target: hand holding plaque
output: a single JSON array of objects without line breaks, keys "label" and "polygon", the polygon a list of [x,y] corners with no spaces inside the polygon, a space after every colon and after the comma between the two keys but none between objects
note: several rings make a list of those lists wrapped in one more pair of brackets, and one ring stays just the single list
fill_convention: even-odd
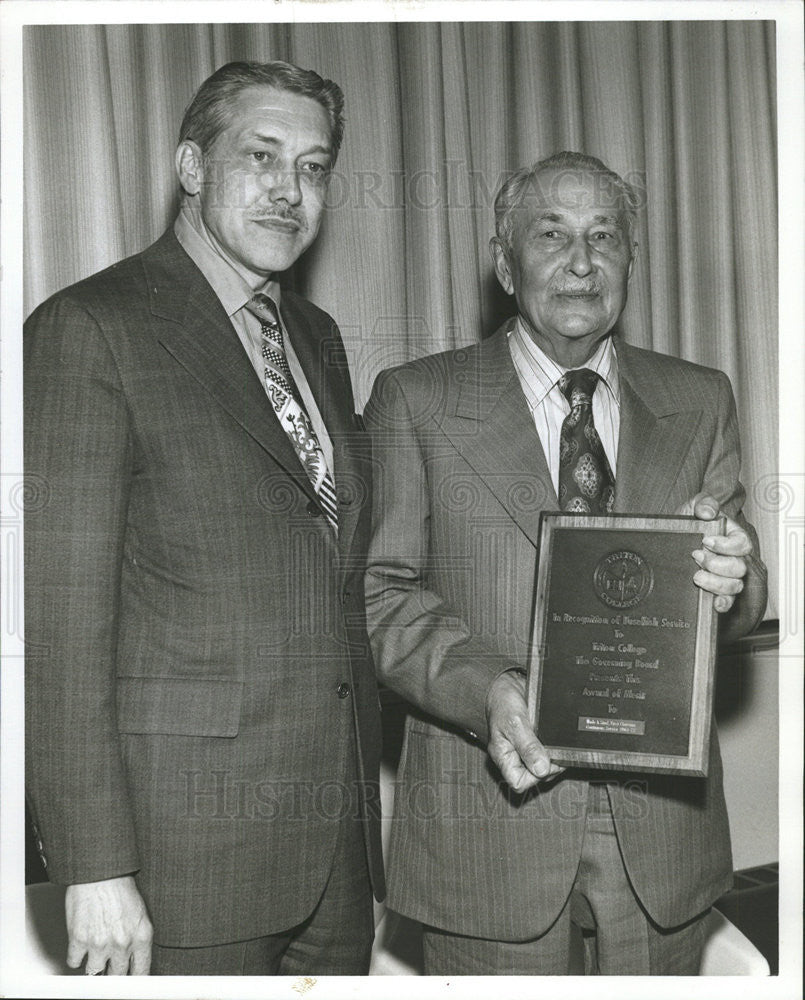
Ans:
[{"label": "hand holding plaque", "polygon": [[528,702],[535,731],[556,764],[630,771],[661,771],[699,776],[707,774],[715,664],[716,622],[712,595],[694,585],[695,566],[690,554],[701,546],[702,536],[723,533],[724,519],[706,521],[688,517],[591,516],[544,512],[541,523],[534,630],[534,651],[528,677]]}]

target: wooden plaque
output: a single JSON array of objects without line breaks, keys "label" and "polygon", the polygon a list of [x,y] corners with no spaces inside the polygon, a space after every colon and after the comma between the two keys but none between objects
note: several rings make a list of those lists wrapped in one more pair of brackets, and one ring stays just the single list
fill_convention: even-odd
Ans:
[{"label": "wooden plaque", "polygon": [[622,771],[664,772],[706,777],[713,697],[717,624],[712,595],[692,583],[697,566],[690,554],[702,545],[702,536],[724,533],[724,518],[705,522],[692,517],[592,516],[544,512],[541,519],[532,655],[528,678],[528,704],[537,735],[556,764]]}]

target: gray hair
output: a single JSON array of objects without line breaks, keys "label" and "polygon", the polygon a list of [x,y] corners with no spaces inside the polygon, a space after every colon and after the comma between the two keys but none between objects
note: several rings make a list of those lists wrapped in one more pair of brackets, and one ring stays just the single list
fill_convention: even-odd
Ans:
[{"label": "gray hair", "polygon": [[634,254],[633,236],[636,225],[638,197],[633,187],[596,157],[572,151],[563,151],[538,161],[530,166],[523,167],[512,173],[501,186],[495,198],[494,206],[496,235],[506,250],[510,250],[513,227],[513,210],[522,202],[527,191],[537,186],[537,175],[544,170],[555,169],[578,173],[596,173],[608,179],[617,192],[620,208],[624,216],[630,253]]},{"label": "gray hair", "polygon": [[199,147],[203,155],[207,155],[217,137],[231,124],[233,116],[232,105],[241,92],[253,86],[268,86],[314,99],[324,108],[329,118],[334,164],[343,138],[344,122],[343,112],[344,100],[340,87],[332,81],[321,77],[316,72],[282,61],[267,62],[231,62],[221,67],[202,83],[184,114],[179,133],[179,143],[192,139]]}]

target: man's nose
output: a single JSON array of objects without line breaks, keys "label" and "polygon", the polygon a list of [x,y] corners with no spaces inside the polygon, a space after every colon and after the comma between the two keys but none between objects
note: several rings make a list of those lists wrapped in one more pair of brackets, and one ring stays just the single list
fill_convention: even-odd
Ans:
[{"label": "man's nose", "polygon": [[569,253],[567,265],[567,269],[576,276],[583,277],[589,274],[593,268],[589,246],[584,238],[579,235],[573,238],[569,248]]},{"label": "man's nose", "polygon": [[292,205],[296,205],[301,202],[302,196],[298,173],[294,168],[289,170],[279,170],[272,172],[268,186],[268,192],[272,201],[283,200]]}]

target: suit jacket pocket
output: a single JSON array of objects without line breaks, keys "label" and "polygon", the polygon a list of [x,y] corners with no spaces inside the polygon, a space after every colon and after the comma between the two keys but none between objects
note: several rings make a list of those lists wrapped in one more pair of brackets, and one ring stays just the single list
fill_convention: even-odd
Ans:
[{"label": "suit jacket pocket", "polygon": [[130,734],[158,734],[215,737],[234,737],[238,734],[243,696],[244,682],[225,679],[211,679],[179,677],[125,676],[117,679],[117,711],[119,732]]}]

